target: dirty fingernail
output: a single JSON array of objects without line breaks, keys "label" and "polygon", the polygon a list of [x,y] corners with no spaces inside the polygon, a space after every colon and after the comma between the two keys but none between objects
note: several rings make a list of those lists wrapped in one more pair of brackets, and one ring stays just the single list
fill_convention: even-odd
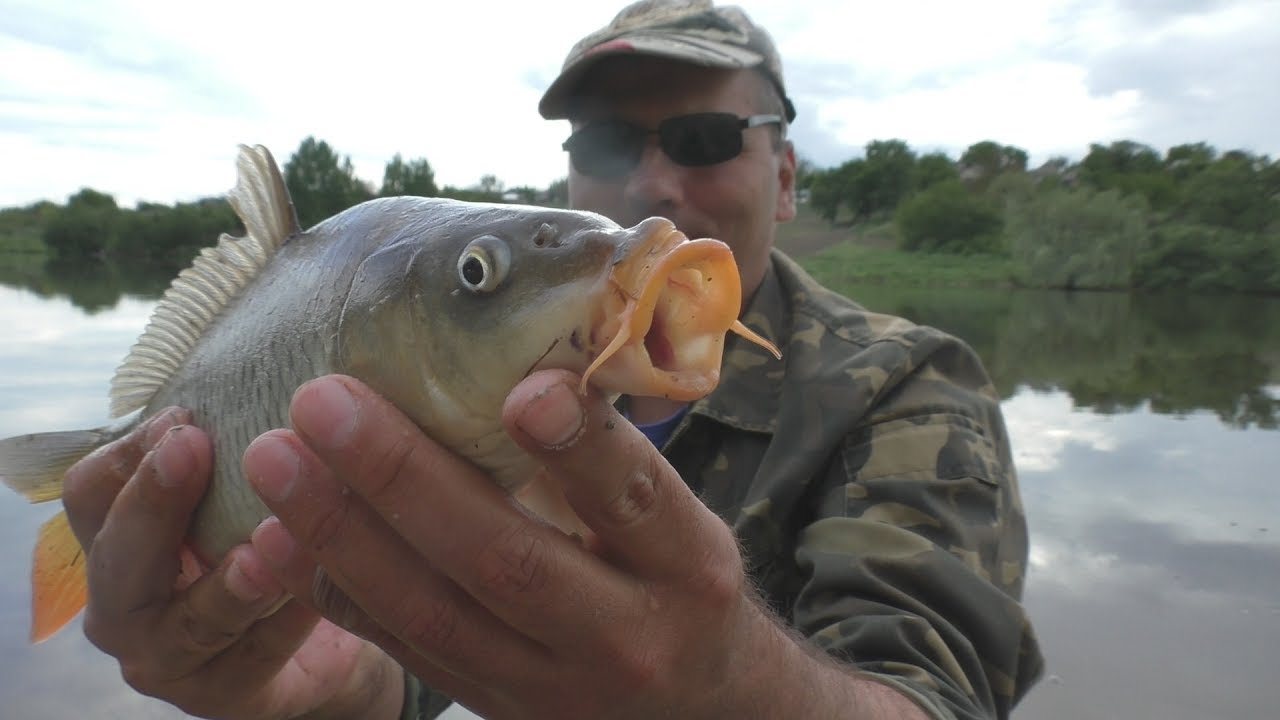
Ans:
[{"label": "dirty fingernail", "polygon": [[182,435],[184,426],[179,425],[170,428],[162,435],[149,456],[154,468],[156,483],[166,487],[178,486],[187,475],[189,470],[194,464],[191,447]]},{"label": "dirty fingernail", "polygon": [[167,435],[168,431],[175,426],[182,424],[186,421],[186,413],[179,407],[168,407],[147,421],[143,429],[145,434],[145,447],[149,449],[158,446]]},{"label": "dirty fingernail", "polygon": [[522,409],[516,420],[516,425],[533,439],[549,449],[562,449],[570,446],[581,436],[584,426],[584,412],[577,393],[566,384],[556,383],[540,391]]}]

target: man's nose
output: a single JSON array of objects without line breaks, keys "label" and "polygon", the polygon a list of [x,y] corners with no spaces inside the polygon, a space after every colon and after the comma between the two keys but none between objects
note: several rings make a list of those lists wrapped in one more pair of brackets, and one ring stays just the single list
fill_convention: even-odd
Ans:
[{"label": "man's nose", "polygon": [[666,214],[669,210],[679,207],[683,204],[683,184],[684,168],[673,162],[659,146],[656,140],[652,140],[644,147],[639,164],[628,176],[624,192],[627,203],[635,210],[639,210],[649,214]]}]

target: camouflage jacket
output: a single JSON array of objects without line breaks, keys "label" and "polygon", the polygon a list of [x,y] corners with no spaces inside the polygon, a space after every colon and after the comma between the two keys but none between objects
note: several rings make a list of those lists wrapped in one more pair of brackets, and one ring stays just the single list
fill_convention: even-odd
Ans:
[{"label": "camouflage jacket", "polygon": [[[937,719],[1004,718],[1042,672],[1042,658],[1020,599],[1028,551],[1026,524],[998,397],[979,359],[965,343],[939,331],[890,316],[871,313],[816,283],[785,255],[775,251],[771,269],[746,311],[743,322],[778,343],[783,361],[734,336],[727,345],[720,386],[690,408],[662,451],[706,504],[735,528],[750,573],[773,610],[796,630],[835,657],[909,695]],[[427,691],[420,698],[424,716],[434,717],[448,701]]]}]

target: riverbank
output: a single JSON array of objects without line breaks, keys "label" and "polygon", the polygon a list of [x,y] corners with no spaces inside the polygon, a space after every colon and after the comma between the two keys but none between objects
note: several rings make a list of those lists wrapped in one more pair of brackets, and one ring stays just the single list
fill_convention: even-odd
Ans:
[{"label": "riverbank", "polygon": [[912,253],[897,249],[892,223],[860,227],[832,226],[806,205],[799,205],[796,219],[779,225],[776,246],[795,259],[820,281],[831,286],[844,287],[856,284],[879,284],[905,287],[950,288],[1001,288],[1014,286],[1012,261],[1008,258],[988,255],[960,255],[937,253]]}]

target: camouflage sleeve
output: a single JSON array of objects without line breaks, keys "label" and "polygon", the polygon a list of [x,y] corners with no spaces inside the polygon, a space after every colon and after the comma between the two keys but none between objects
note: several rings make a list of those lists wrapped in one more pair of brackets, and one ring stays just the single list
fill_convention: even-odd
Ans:
[{"label": "camouflage sleeve", "polygon": [[901,379],[886,383],[881,398],[847,436],[828,466],[814,518],[797,538],[796,560],[805,582],[792,609],[795,627],[829,653],[909,695],[936,718],[975,719],[1007,718],[1013,705],[1039,675],[1041,661],[1030,625],[1019,602],[1027,557],[1027,533],[1008,442],[997,399],[976,356],[963,342],[921,327],[922,343],[892,343],[891,353],[906,352]]}]

